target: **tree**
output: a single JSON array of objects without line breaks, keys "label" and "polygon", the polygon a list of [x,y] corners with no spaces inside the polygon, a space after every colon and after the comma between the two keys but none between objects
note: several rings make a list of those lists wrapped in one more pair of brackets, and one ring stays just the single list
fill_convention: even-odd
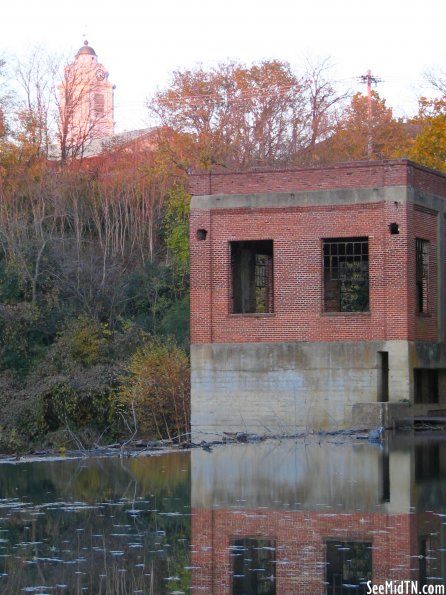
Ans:
[{"label": "tree", "polygon": [[11,103],[12,97],[11,91],[7,88],[6,79],[6,61],[4,58],[0,58],[0,146],[5,140],[7,136],[9,130],[8,121],[8,109]]},{"label": "tree", "polygon": [[215,68],[207,71],[201,67],[191,70],[174,72],[170,88],[157,94],[148,104],[149,112],[155,116],[160,124],[168,128],[178,135],[188,135],[192,142],[188,166],[209,168],[213,166],[234,167],[244,167],[306,161],[310,158],[315,144],[329,134],[331,115],[335,105],[343,99],[325,77],[327,67],[325,63],[311,68],[302,76],[295,75],[287,63],[272,59],[249,67],[236,63],[222,64]]},{"label": "tree", "polygon": [[[41,47],[36,48],[23,60],[17,62],[15,77],[21,88],[21,97],[15,113],[14,139],[19,144],[26,147],[29,154],[32,147],[34,159],[41,156],[55,160],[59,158],[60,163],[81,163],[87,147],[93,139],[105,136],[110,133],[112,84],[107,80],[107,75],[96,61],[89,58],[97,56],[92,48],[84,46],[77,54],[75,60],[62,68],[62,59],[48,53]],[[2,127],[2,103],[0,94],[0,138]]]},{"label": "tree", "polygon": [[152,339],[135,352],[128,365],[127,375],[123,380],[120,395],[123,401],[134,413],[135,430],[141,435],[149,437],[175,439],[181,442],[188,436],[190,429],[190,384],[189,363],[186,353],[173,342],[168,340],[162,342],[156,339]]},{"label": "tree", "polygon": [[47,53],[41,46],[35,48],[24,60],[17,63],[16,70],[16,78],[23,91],[18,113],[18,139],[21,144],[33,149],[36,159],[40,156],[48,159],[51,146],[54,142],[55,118],[55,91],[56,81],[60,71],[60,59]]},{"label": "tree", "polygon": [[428,100],[425,98],[420,98],[419,113],[416,122],[420,128],[420,130],[409,153],[409,157],[421,164],[431,168],[446,172],[446,96],[440,99]]},{"label": "tree", "polygon": [[308,62],[305,77],[305,87],[308,98],[310,119],[309,137],[305,161],[310,163],[318,161],[317,146],[320,143],[330,138],[336,128],[338,114],[338,110],[342,108],[349,93],[342,93],[338,92],[332,80],[328,77],[330,65],[327,59],[315,63]]},{"label": "tree", "polygon": [[440,93],[440,97],[446,98],[446,70],[442,69],[431,69],[425,73],[425,77],[428,82],[436,91]]},{"label": "tree", "polygon": [[371,99],[359,93],[355,94],[350,103],[339,117],[338,123],[332,136],[315,149],[320,162],[325,163],[336,161],[371,159],[388,159],[400,157],[406,153],[411,141],[410,132],[404,122],[397,120],[393,117],[392,109],[387,107],[384,99],[380,98],[378,94],[372,91]]}]

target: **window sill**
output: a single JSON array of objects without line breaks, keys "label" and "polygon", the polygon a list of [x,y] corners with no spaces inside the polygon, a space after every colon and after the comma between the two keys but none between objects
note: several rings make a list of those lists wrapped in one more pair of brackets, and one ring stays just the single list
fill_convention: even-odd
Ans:
[{"label": "window sill", "polygon": [[276,313],[272,312],[274,313],[232,313],[228,314],[229,319],[233,317],[237,318],[241,317],[254,318],[271,318],[275,317]]},{"label": "window sill", "polygon": [[421,318],[432,318],[432,314],[428,313],[418,312],[416,312],[416,317]]},{"label": "window sill", "polygon": [[369,311],[365,311],[367,312],[321,312],[322,316],[328,316],[328,317],[332,316],[336,317],[343,316],[351,317],[352,316],[371,317],[371,312]]}]

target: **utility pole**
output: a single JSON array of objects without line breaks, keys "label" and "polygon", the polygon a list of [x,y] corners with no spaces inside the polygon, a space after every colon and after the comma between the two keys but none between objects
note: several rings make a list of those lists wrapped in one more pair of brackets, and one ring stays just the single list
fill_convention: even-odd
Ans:
[{"label": "utility pole", "polygon": [[373,151],[372,124],[372,84],[376,85],[382,80],[374,76],[369,68],[366,75],[361,75],[359,78],[360,82],[367,84],[367,90],[368,128],[367,151],[367,155],[370,157]]}]

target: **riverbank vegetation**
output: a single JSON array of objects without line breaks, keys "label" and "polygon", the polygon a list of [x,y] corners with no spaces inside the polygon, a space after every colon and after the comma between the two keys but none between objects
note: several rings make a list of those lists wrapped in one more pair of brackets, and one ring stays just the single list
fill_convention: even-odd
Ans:
[{"label": "riverbank vegetation", "polygon": [[55,91],[55,63],[44,74],[41,54],[17,66],[16,80],[23,84],[20,93],[8,83],[9,62],[0,63],[0,451],[23,451],[34,445],[84,448],[139,436],[184,440],[188,437],[190,415],[188,357],[189,332],[188,263],[188,176],[191,171],[274,166],[318,166],[336,161],[408,157],[446,172],[445,157],[441,152],[446,139],[445,76],[431,78],[438,93],[434,100],[420,99],[420,112],[409,119],[396,119],[384,100],[373,90],[367,95],[340,91],[331,78],[328,62],[308,66],[302,73],[295,73],[288,64],[273,60],[251,66],[229,63],[207,70],[202,68],[174,73],[170,87],[149,100],[146,108],[154,124],[148,142],[133,144],[109,143],[100,154],[86,158],[89,139],[74,153],[59,143],[68,141],[58,127],[60,112]]}]

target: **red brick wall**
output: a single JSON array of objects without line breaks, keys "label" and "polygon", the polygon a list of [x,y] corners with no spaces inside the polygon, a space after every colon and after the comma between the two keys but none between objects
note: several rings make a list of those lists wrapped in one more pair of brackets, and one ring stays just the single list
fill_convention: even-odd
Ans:
[{"label": "red brick wall", "polygon": [[[193,209],[191,213],[191,337],[193,343],[279,341],[438,340],[436,259],[437,255],[437,213],[410,204],[389,201],[379,203],[251,209],[245,208]],[[228,173],[212,176],[212,193],[254,192],[293,189],[341,188],[363,186],[395,185],[413,181],[446,197],[446,178],[404,161],[341,165],[329,168],[288,171],[280,170],[258,173]],[[322,240],[326,238],[368,236],[369,242],[370,313],[323,313]],[[230,315],[230,267],[229,242],[237,240],[271,239],[274,243],[274,315]],[[415,237],[431,240],[430,263],[429,316],[415,316]],[[192,176],[197,191],[207,192],[200,184],[209,183],[209,177]],[[387,226],[393,221],[399,224],[400,234],[391,235]],[[201,228],[209,232],[205,241],[197,241],[196,233]]]},{"label": "red brick wall", "polygon": [[[438,213],[429,209],[411,205],[411,211],[410,215],[411,223],[410,228],[411,230],[409,242],[409,285],[411,289],[409,296],[409,311],[415,314],[411,319],[413,329],[411,333],[419,340],[429,340],[436,341],[438,334],[437,304],[437,227]],[[428,314],[416,314],[416,308],[415,274],[416,266],[416,238],[430,241],[429,252],[428,309]]]},{"label": "red brick wall", "polygon": [[417,546],[417,523],[414,515],[404,514],[389,515],[378,512],[360,512],[332,515],[311,511],[287,512],[262,509],[233,510],[193,508],[192,513],[192,583],[194,591],[222,595],[232,593],[232,562],[229,549],[232,539],[239,537],[255,537],[276,540],[276,581],[277,593],[284,595],[316,595],[325,593],[325,542],[330,539],[367,541],[372,542],[372,576],[374,583],[389,580],[417,580],[418,553]]},{"label": "red brick wall", "polygon": [[[213,242],[211,240],[212,236],[211,215],[210,211],[195,211],[191,213],[190,238],[190,244],[191,310],[190,321],[191,327],[194,337],[194,342],[205,343],[209,343],[212,339],[211,335],[212,315],[211,301],[212,295],[211,289],[212,283],[212,275],[211,260],[213,257],[211,247]],[[208,232],[206,241],[197,241],[197,230],[204,229]]]},{"label": "red brick wall", "polygon": [[360,188],[381,187],[397,185],[409,185],[440,196],[446,196],[446,175],[432,171],[405,160],[384,162],[378,161],[335,164],[322,168],[306,168],[289,170],[285,169],[243,172],[223,172],[192,174],[189,179],[189,187],[191,194],[195,196],[225,194],[238,194],[262,192],[286,192],[342,188]]},{"label": "red brick wall", "polygon": [[416,165],[417,164],[410,163],[408,170],[409,171],[408,178],[408,184],[421,190],[438,196],[445,197],[446,195],[446,178],[445,174]]},{"label": "red brick wall", "polygon": [[[394,213],[394,203],[375,203],[359,205],[330,207],[296,207],[292,209],[218,209],[210,211],[194,210],[191,215],[191,287],[192,343],[262,341],[309,341],[415,339],[415,333],[424,338],[435,336],[435,317],[420,319],[417,328],[408,324],[415,312],[414,270],[408,273],[408,265],[414,266],[414,251],[408,256],[408,243],[412,241],[407,229],[408,207],[403,204],[398,206],[398,213]],[[323,313],[322,240],[326,238],[369,236],[369,259],[370,313]],[[229,313],[230,293],[230,259],[228,242],[235,240],[255,240],[272,238],[274,245],[274,315],[234,315]],[[395,220],[399,223],[400,235],[390,235],[387,224]],[[196,232],[201,226],[209,231],[206,241],[197,241]]]}]

